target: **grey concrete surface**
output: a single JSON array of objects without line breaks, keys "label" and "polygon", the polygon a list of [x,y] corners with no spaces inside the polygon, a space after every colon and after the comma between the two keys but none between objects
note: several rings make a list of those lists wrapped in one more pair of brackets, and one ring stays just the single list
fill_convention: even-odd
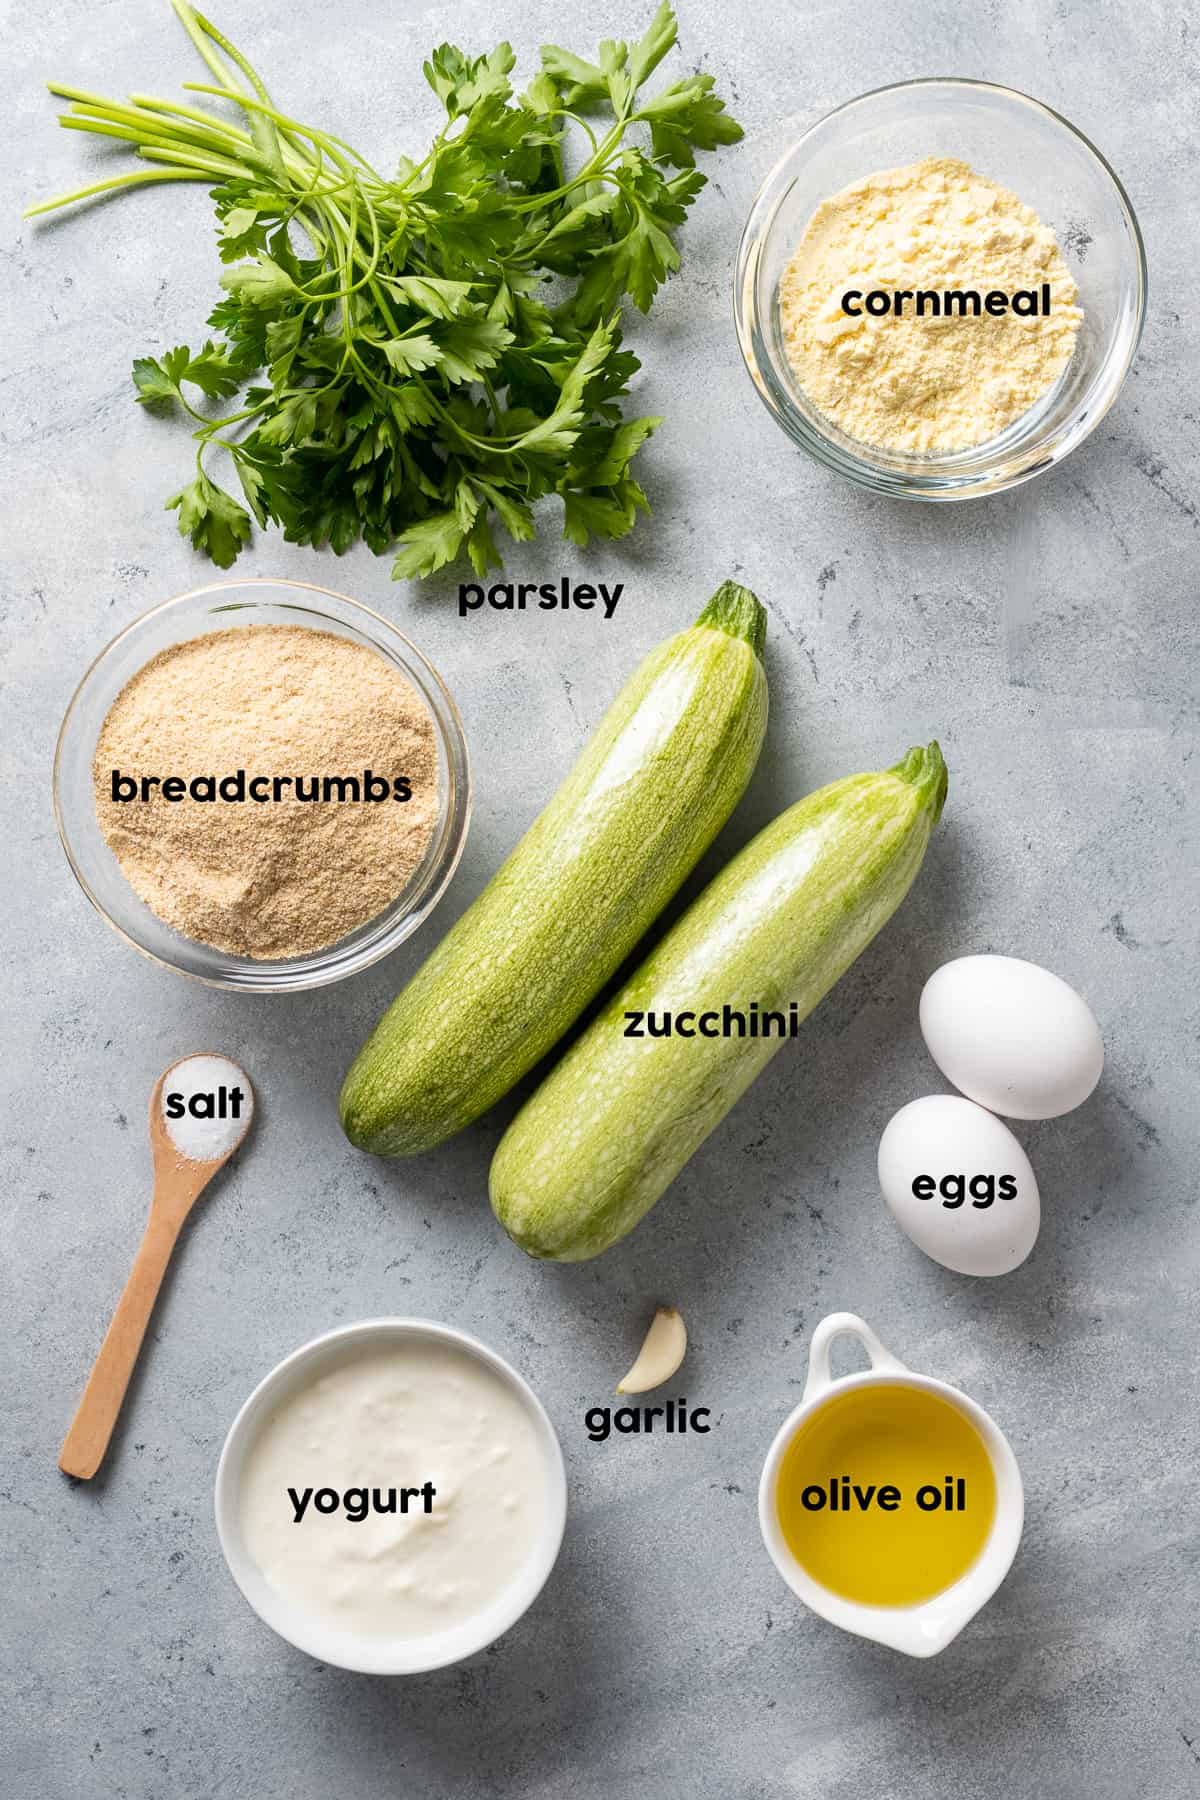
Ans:
[{"label": "grey concrete surface", "polygon": [[[434,658],[461,703],[475,760],[477,812],[463,866],[436,918],[404,951],[357,980],[304,998],[247,998],[201,989],[140,960],[91,911],[63,861],[49,799],[52,745],[68,697],[93,654],[144,608],[207,577],[161,508],[190,459],[185,434],[131,403],[129,361],[200,332],[217,274],[203,190],[143,194],[36,230],[13,223],[21,203],[72,186],[109,157],[57,128],[41,80],[170,93],[200,71],[164,0],[47,0],[8,18],[3,362],[5,950],[3,1648],[0,1789],[14,1800],[487,1800],[504,1793],[540,1800],[1126,1800],[1200,1795],[1196,903],[1197,531],[1196,34],[1183,9],[1154,3],[861,0],[760,8],[682,0],[684,61],[713,71],[749,130],[695,210],[681,274],[637,333],[647,363],[638,398],[669,420],[643,464],[655,514],[628,542],[585,558],[548,532],[512,560],[513,574],[624,580],[617,618],[456,617],[449,581],[405,590],[364,550],[338,561],[263,538],[240,568],[326,582],[389,611]],[[511,1103],[436,1155],[391,1167],[349,1150],[333,1115],[340,1074],[363,1032],[548,797],[626,672],[734,571],[771,607],[772,727],[754,785],[706,870],[806,788],[938,734],[952,769],[947,817],[908,905],[630,1239],[594,1264],[561,1269],[530,1264],[498,1234],[485,1200],[485,1172]],[[786,137],[855,92],[908,75],[955,72],[1007,81],[1066,111],[1122,173],[1147,235],[1153,294],[1143,349],[1120,404],[1064,468],[1009,497],[941,510],[880,504],[813,467],[772,428],[740,366],[729,317],[731,259],[752,192]],[[317,1666],[258,1623],[224,1572],[210,1510],[215,1460],[233,1412],[278,1357],[333,1323],[394,1311],[458,1321],[516,1360],[547,1403],[567,1455],[572,1511],[562,1560],[537,1606],[490,1654],[429,1678],[380,1682]],[[922,1664],[840,1634],[794,1604],[759,1546],[754,1491],[765,1446],[799,1391],[810,1329],[832,1308],[859,1310],[910,1364],[965,1386],[1009,1432],[1028,1484],[1027,1536],[1009,1582],[945,1656]],[[891,1227],[875,1189],[874,1146],[893,1108],[941,1085],[919,1042],[915,1005],[923,977],[945,957],[988,948],[1044,961],[1086,993],[1106,1030],[1109,1066],[1094,1100],[1066,1120],[1019,1129],[1042,1182],[1045,1227],[1032,1261],[1008,1280],[975,1284],[930,1264]],[[581,48],[637,28],[644,4],[246,0],[218,11],[288,104],[383,159],[425,143],[434,115],[418,66],[433,43],[514,40],[524,66],[547,37]],[[197,1046],[242,1058],[262,1096],[257,1135],[196,1218],[158,1312],[114,1455],[90,1487],[58,1474],[56,1450],[128,1267],[148,1194],[145,1101],[162,1067]],[[582,1411],[606,1399],[658,1297],[683,1307],[693,1339],[681,1391],[716,1414],[708,1439],[587,1442]]]}]

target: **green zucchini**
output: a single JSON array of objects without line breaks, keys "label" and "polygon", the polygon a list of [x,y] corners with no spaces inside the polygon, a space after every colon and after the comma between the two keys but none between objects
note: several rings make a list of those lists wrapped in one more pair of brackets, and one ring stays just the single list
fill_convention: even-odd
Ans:
[{"label": "green zucchini", "polygon": [[557,793],[486,888],[393,1003],[349,1071],[340,1097],[342,1126],[354,1145],[385,1155],[419,1154],[456,1133],[494,1103],[554,1045],[636,944],[727,819],[750,778],[766,731],[767,687],[762,660],[767,615],[752,593],[726,581],[691,627],[664,642],[644,660],[622,690]]},{"label": "green zucchini", "polygon": [[711,883],[538,1088],[505,1133],[492,1163],[489,1190],[496,1215],[513,1240],[534,1257],[581,1261],[610,1247],[635,1226],[780,1047],[780,1035],[629,1036],[632,1015],[641,1015],[641,1031],[668,1014],[699,1032],[699,1015],[714,1014],[704,1026],[734,1027],[725,1006],[744,1015],[746,1032],[768,1011],[803,1019],[849,967],[898,907],[916,875],[946,795],[946,764],[936,743],[913,750],[889,772],[854,775],[817,791],[775,819]]}]

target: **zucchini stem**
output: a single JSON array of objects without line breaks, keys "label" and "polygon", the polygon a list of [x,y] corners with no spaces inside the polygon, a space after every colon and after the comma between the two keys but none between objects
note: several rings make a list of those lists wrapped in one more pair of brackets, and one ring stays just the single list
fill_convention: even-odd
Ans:
[{"label": "zucchini stem", "polygon": [[941,815],[947,792],[947,769],[939,744],[934,740],[926,747],[917,746],[910,749],[900,763],[894,765],[889,772],[914,787],[918,792],[936,824]]},{"label": "zucchini stem", "polygon": [[731,580],[726,580],[716,591],[698,618],[697,625],[723,631],[730,636],[744,639],[762,661],[766,638],[767,616],[765,609],[750,590]]}]

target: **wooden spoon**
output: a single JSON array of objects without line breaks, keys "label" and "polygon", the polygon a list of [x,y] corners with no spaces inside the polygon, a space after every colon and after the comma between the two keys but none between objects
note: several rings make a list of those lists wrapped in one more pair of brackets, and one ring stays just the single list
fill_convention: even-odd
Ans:
[{"label": "wooden spoon", "polygon": [[245,1138],[255,1111],[252,1085],[241,1068],[224,1057],[220,1058],[238,1073],[248,1103],[237,1139],[214,1160],[192,1160],[183,1154],[172,1139],[164,1113],[163,1088],[168,1079],[190,1056],[172,1065],[157,1081],[151,1096],[149,1123],[154,1185],[148,1223],[123,1294],[116,1309],[60,1453],[59,1467],[71,1476],[87,1480],[95,1474],[105,1456],[165,1273],[178,1237],[196,1200]]}]

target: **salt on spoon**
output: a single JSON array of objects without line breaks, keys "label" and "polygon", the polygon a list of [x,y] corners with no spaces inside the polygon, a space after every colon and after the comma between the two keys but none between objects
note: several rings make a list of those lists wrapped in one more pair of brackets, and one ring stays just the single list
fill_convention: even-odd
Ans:
[{"label": "salt on spoon", "polygon": [[59,1468],[82,1480],[93,1476],[103,1461],[175,1243],[195,1201],[247,1135],[255,1110],[253,1087],[241,1066],[224,1057],[205,1052],[180,1060],[161,1075],[151,1095],[149,1123],[154,1183],[148,1224],[123,1294],[115,1312],[60,1453]]}]

